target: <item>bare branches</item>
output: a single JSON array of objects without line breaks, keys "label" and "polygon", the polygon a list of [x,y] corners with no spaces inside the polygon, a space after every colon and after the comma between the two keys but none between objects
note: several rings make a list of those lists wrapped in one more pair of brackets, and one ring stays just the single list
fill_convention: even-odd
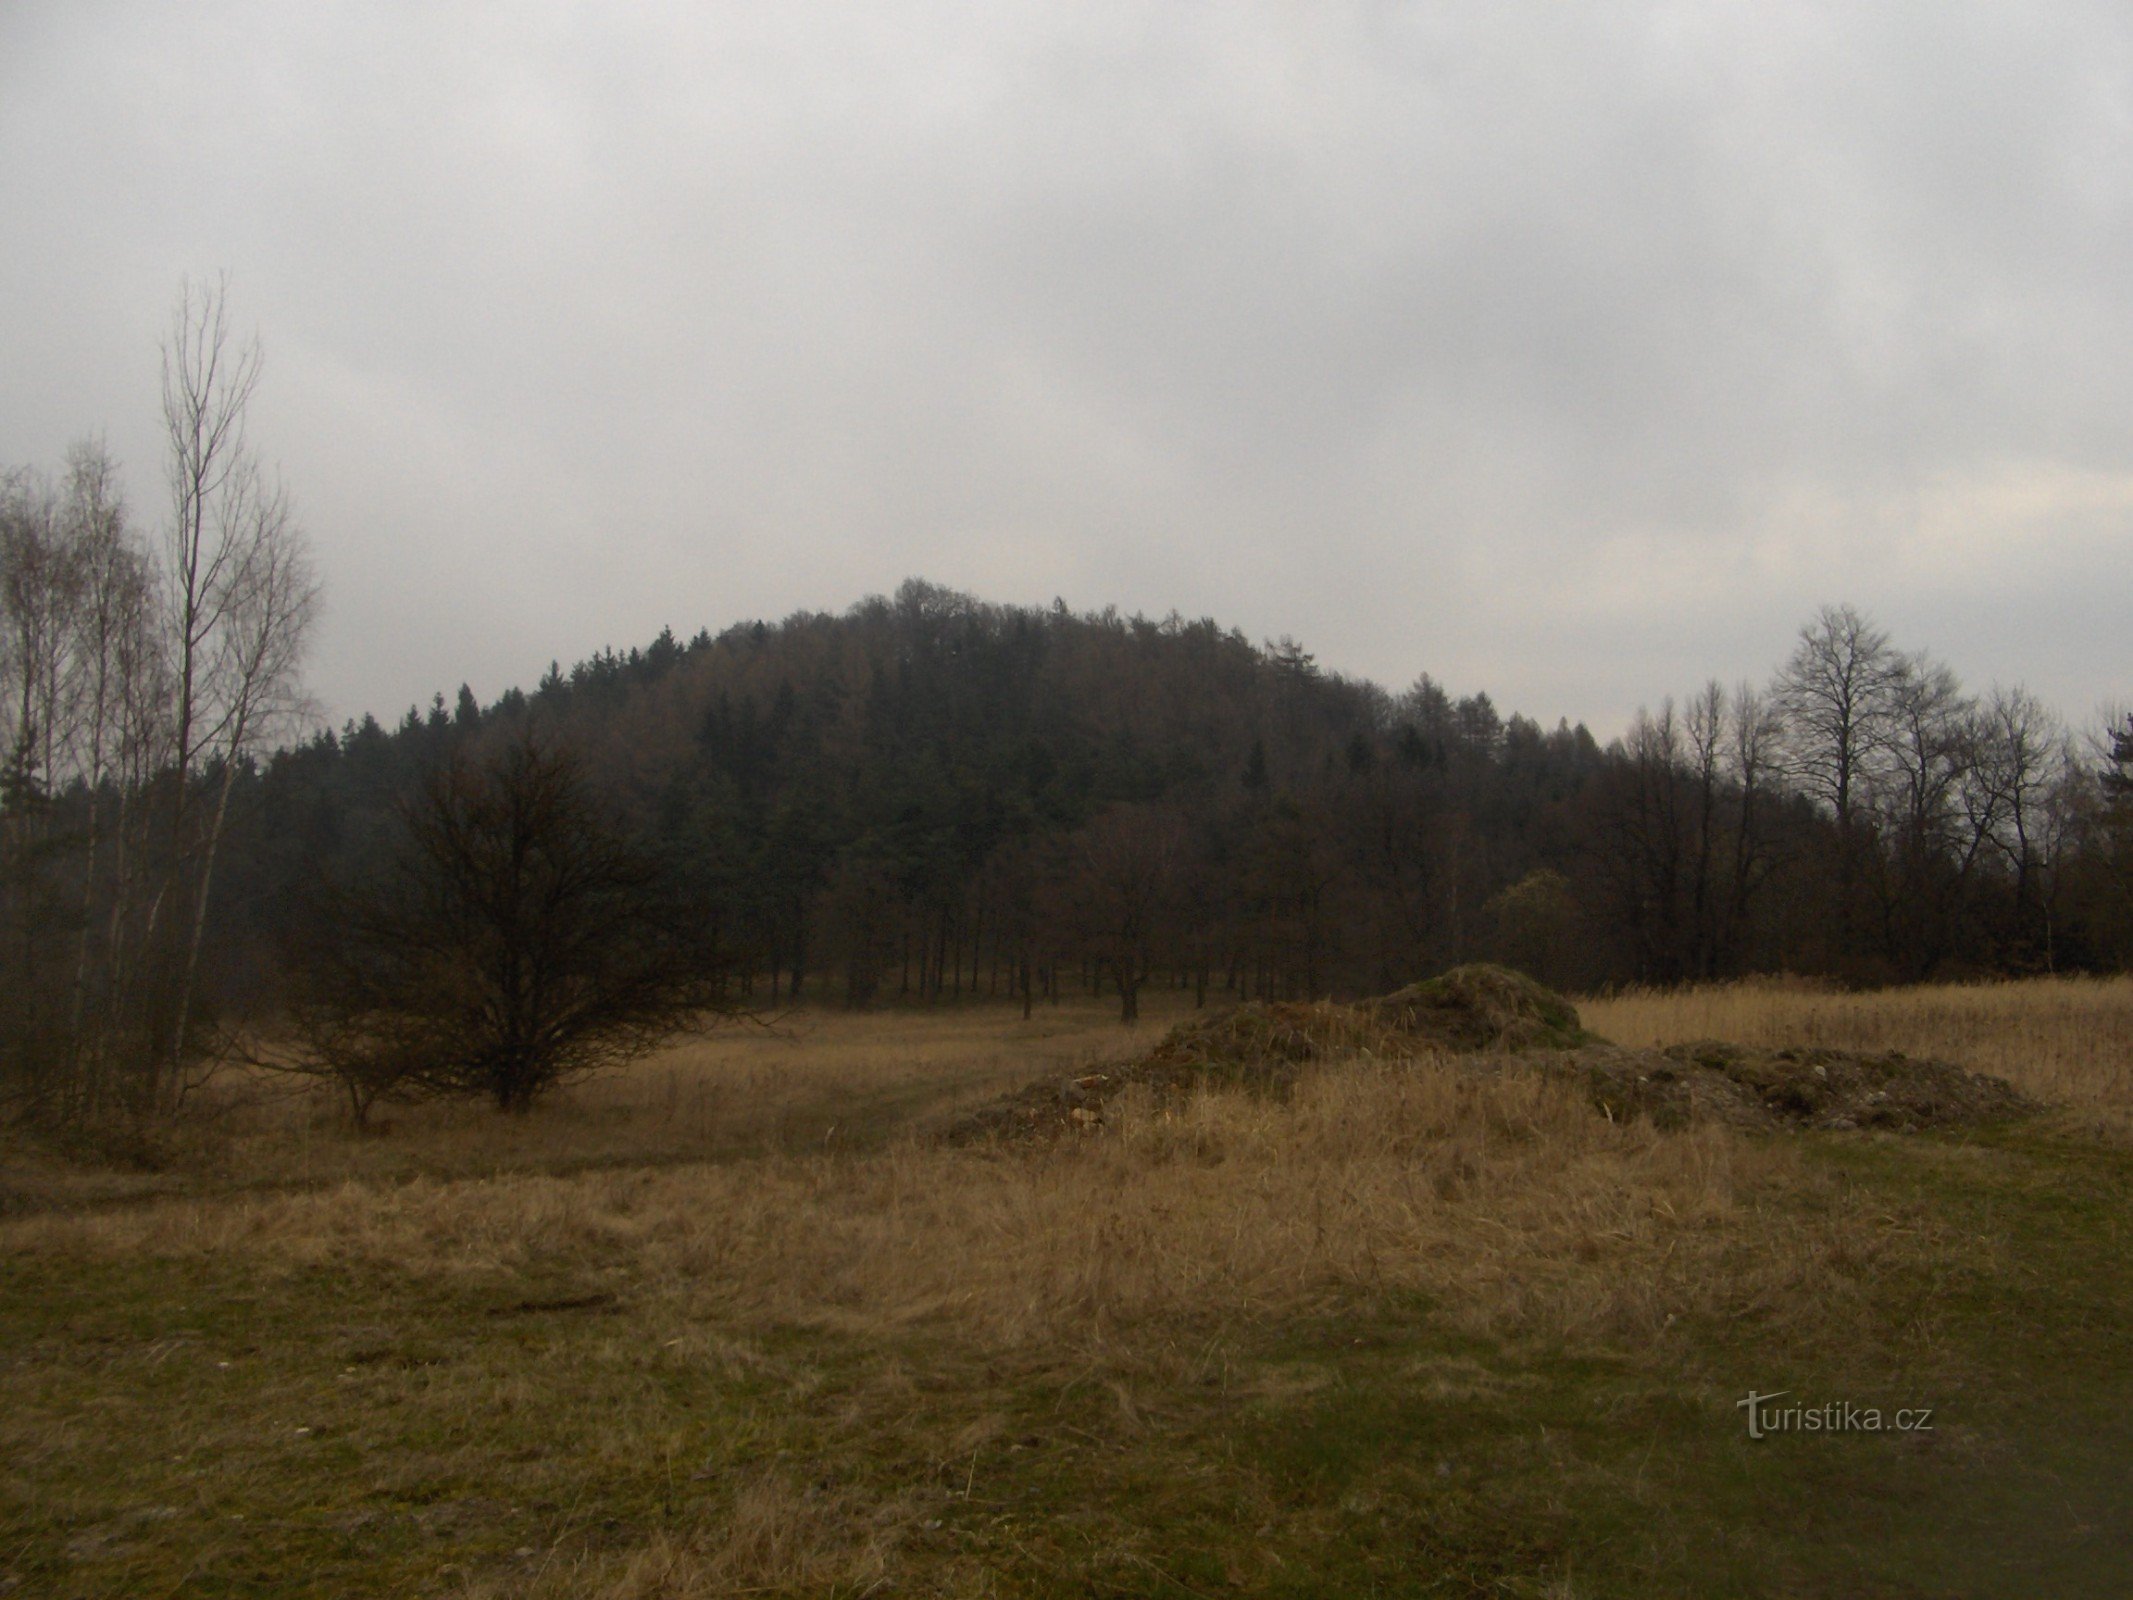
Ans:
[{"label": "bare branches", "polygon": [[1825,606],[1801,632],[1799,644],[1774,683],[1773,697],[1785,720],[1789,774],[1803,789],[1830,807],[1843,827],[1852,823],[1868,760],[1886,736],[1893,711],[1891,696],[1902,668],[1886,634],[1849,606]]},{"label": "bare branches", "polygon": [[9,480],[0,510],[0,686],[5,688],[5,748],[0,750],[8,807],[17,813],[48,791],[70,731],[67,660],[79,584],[75,561],[62,527],[58,498],[48,482],[19,472]]},{"label": "bare branches", "polygon": [[124,1069],[123,1101],[137,1108],[173,1104],[202,1058],[196,1000],[214,876],[238,771],[267,740],[284,735],[305,709],[298,676],[319,590],[285,491],[258,463],[245,432],[262,365],[258,343],[233,334],[225,280],[182,288],[161,357],[169,519],[154,555],[133,536],[113,461],[99,441],[73,447],[60,488],[28,472],[9,475],[0,497],[0,856],[9,960],[5,1055],[41,1110],[96,1112]]},{"label": "bare branches", "polygon": [[[184,285],[163,353],[163,401],[172,517],[166,551],[173,667],[173,834],[179,845],[179,901],[190,909],[167,1048],[172,1083],[193,1047],[192,1016],[210,895],[237,765],[267,733],[284,725],[302,709],[297,676],[317,604],[317,587],[303,538],[278,479],[269,479],[245,439],[247,415],[264,361],[256,338],[238,342],[229,323],[227,277],[207,286]],[[205,822],[194,820],[191,778],[209,758],[221,762],[221,778]]]},{"label": "bare branches", "polygon": [[1147,805],[1117,805],[1098,815],[1074,837],[1071,847],[1076,861],[1074,916],[1091,948],[1111,971],[1120,994],[1122,1020],[1137,1019],[1139,992],[1152,972],[1157,952],[1170,944],[1185,884],[1187,840],[1182,820],[1170,809]]},{"label": "bare branches", "polygon": [[631,1059],[720,1005],[714,986],[719,971],[697,919],[661,901],[655,867],[605,821],[576,759],[528,736],[479,765],[460,760],[434,778],[406,813],[406,845],[389,873],[329,892],[292,969],[299,1051],[285,1066],[342,1081],[359,1115],[378,1094],[418,1092],[485,1095],[504,1110],[521,1111],[560,1081]]},{"label": "bare branches", "polygon": [[293,519],[284,487],[255,475],[243,494],[227,558],[226,579],[217,596],[219,621],[207,674],[215,720],[202,736],[228,760],[238,758],[285,730],[309,710],[298,676],[319,605],[319,590],[307,542]]}]

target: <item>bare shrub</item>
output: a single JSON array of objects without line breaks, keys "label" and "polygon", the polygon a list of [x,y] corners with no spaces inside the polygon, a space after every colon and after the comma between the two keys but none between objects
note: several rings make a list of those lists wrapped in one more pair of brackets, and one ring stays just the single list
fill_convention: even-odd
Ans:
[{"label": "bare shrub", "polygon": [[358,1122],[380,1095],[425,1093],[487,1096],[500,1110],[522,1112],[557,1083],[637,1058],[723,1004],[716,983],[720,968],[698,917],[660,895],[658,868],[603,818],[576,758],[523,734],[482,764],[458,759],[431,779],[405,813],[406,844],[389,870],[327,892],[292,962],[294,1050],[261,1058],[270,1067],[334,1078],[345,1087]]}]

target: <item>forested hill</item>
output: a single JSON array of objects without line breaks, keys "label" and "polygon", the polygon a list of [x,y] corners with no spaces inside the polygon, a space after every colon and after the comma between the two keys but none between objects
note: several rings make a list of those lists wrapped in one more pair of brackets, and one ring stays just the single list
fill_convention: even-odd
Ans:
[{"label": "forested hill", "polygon": [[1570,987],[1787,968],[1870,978],[2114,959],[2119,932],[2103,893],[2041,847],[2041,790],[2021,820],[1985,796],[1984,756],[1948,775],[1932,808],[1904,814],[1888,781],[1842,819],[1817,798],[1808,707],[1789,727],[1774,696],[1710,691],[1602,751],[1584,728],[1501,716],[1484,693],[1454,700],[1425,676],[1401,694],[1325,671],[1289,640],[1261,646],[1213,623],[995,606],[915,580],[839,615],[805,614],[594,657],[484,708],[465,690],[388,730],[371,719],[279,754],[244,787],[246,841],[222,912],[242,949],[315,869],[356,873],[396,828],[395,808],[427,772],[524,726],[581,754],[614,807],[717,907],[718,932],[752,995],[851,1001],[1156,981],[1279,996],[1380,990],[1462,958],[1498,956]]}]

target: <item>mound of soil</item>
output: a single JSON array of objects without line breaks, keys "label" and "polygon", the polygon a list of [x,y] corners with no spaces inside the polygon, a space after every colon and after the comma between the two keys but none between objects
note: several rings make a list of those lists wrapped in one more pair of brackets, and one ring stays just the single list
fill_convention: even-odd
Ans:
[{"label": "mound of soil", "polygon": [[1745,1129],[1876,1129],[1905,1132],[1999,1120],[2038,1108],[2008,1083],[1940,1061],[1826,1049],[1762,1049],[1712,1042],[1641,1051],[1618,1048],[1584,1030],[1575,1007],[1525,974],[1477,963],[1353,1006],[1327,1003],[1251,1003],[1174,1028],[1139,1060],[1037,1084],[966,1116],[942,1132],[947,1143],[1052,1137],[1101,1127],[1106,1102],[1132,1085],[1179,1097],[1202,1085],[1237,1085],[1261,1092],[1283,1093],[1306,1064],[1323,1059],[1448,1054],[1479,1058],[1470,1065],[1481,1070],[1529,1069],[1569,1079],[1610,1118],[1644,1117],[1663,1128],[1710,1120]]},{"label": "mound of soil", "polygon": [[1457,1053],[1573,1048],[1596,1039],[1582,1028],[1578,1012],[1567,1000],[1521,972],[1493,964],[1467,964],[1355,1007],[1357,1012],[1419,1045]]},{"label": "mound of soil", "polygon": [[1143,1058],[1063,1079],[1042,1081],[964,1117],[942,1133],[949,1143],[968,1143],[1003,1137],[1047,1137],[1101,1125],[1103,1103],[1132,1085],[1145,1085],[1160,1094],[1181,1095],[1202,1084],[1239,1085],[1266,1092],[1285,1091],[1304,1064],[1332,1055],[1368,1053],[1389,1043],[1388,1031],[1347,1006],[1327,1003],[1252,1003],[1172,1028]]},{"label": "mound of soil", "polygon": [[950,1142],[965,1143],[1000,1137],[1048,1136],[1100,1126],[1103,1103],[1132,1084],[1146,1085],[1163,1094],[1183,1094],[1200,1085],[1233,1084],[1275,1093],[1287,1089],[1305,1063],[1333,1056],[1410,1056],[1425,1050],[1459,1053],[1569,1048],[1589,1040],[1571,1003],[1521,973],[1499,966],[1470,964],[1380,998],[1352,1006],[1329,1003],[1250,1003],[1175,1028],[1138,1061],[1032,1086],[962,1119],[943,1133]]},{"label": "mound of soil", "polygon": [[1996,1121],[2038,1109],[2037,1104],[2002,1080],[1937,1060],[1910,1058],[1899,1052],[1870,1055],[1832,1049],[1764,1049],[1708,1041],[1653,1051],[1627,1051],[1599,1043],[1561,1054],[1543,1069],[1571,1076],[1610,1117],[1645,1116],[1660,1127],[1679,1127],[1695,1121],[1715,1121],[1747,1129],[1875,1129],[1902,1133]]}]

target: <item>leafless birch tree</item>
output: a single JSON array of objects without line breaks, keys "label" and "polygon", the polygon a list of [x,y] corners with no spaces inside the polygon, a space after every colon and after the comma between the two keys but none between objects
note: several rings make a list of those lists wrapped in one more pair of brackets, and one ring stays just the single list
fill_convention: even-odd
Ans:
[{"label": "leafless birch tree", "polygon": [[[163,401],[171,514],[166,553],[173,685],[172,834],[178,852],[175,888],[184,919],[165,1055],[164,1094],[181,1093],[183,1068],[195,1050],[194,1019],[200,960],[214,876],[238,764],[301,708],[298,672],[317,605],[317,589],[306,545],[281,485],[265,473],[246,438],[247,414],[264,361],[257,339],[238,341],[231,326],[226,278],[212,285],[184,285],[163,352]],[[219,763],[211,801],[196,792],[195,779]]]}]

